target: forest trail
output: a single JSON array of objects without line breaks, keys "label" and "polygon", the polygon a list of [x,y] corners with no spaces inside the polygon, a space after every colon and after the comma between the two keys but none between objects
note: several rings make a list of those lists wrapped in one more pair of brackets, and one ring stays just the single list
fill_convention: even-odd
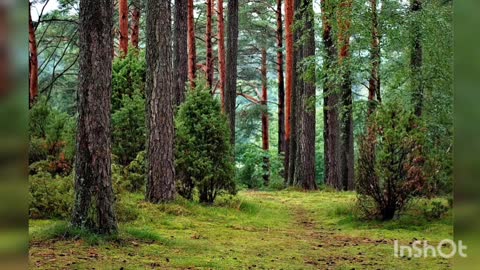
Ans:
[{"label": "forest trail", "polygon": [[405,227],[403,223],[387,225],[353,220],[350,206],[356,196],[352,193],[282,191],[276,192],[242,191],[236,196],[219,198],[213,207],[183,200],[163,205],[153,205],[145,202],[141,193],[123,199],[134,205],[139,215],[135,220],[121,223],[118,238],[104,239],[96,236],[69,231],[66,222],[50,220],[31,220],[30,225],[30,267],[37,269],[105,269],[105,265],[109,265],[108,269],[447,269],[452,265],[450,260],[430,258],[419,260],[393,257],[393,239],[397,239],[406,244],[414,238],[436,241],[450,236],[450,226],[444,221],[422,224],[415,227]]}]

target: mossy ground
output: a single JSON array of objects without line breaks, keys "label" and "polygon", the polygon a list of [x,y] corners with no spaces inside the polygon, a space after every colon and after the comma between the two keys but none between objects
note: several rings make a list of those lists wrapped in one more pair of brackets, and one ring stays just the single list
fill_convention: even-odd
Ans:
[{"label": "mossy ground", "polygon": [[30,267],[40,269],[448,269],[452,267],[452,260],[440,258],[396,258],[393,251],[395,238],[405,245],[414,240],[427,240],[433,245],[444,239],[453,237],[452,216],[450,212],[440,220],[430,221],[423,216],[420,207],[424,202],[416,202],[410,210],[398,219],[388,222],[366,221],[358,218],[354,210],[356,194],[321,191],[309,193],[294,191],[263,192],[245,191],[232,198],[221,198],[212,207],[179,199],[175,204],[155,205],[144,202],[142,194],[129,194],[127,199],[138,204],[139,217],[134,221],[121,223],[118,235],[106,238],[85,232],[69,229],[66,222],[49,220],[31,220],[30,225]]}]

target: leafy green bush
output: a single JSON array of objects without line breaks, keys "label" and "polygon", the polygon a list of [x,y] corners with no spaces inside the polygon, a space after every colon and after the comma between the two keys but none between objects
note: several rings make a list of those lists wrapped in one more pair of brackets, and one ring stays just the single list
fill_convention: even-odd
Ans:
[{"label": "leafy green bush", "polygon": [[121,108],[124,104],[123,100],[125,96],[132,98],[135,93],[140,93],[142,98],[144,98],[144,91],[146,71],[146,66],[144,54],[133,48],[132,47],[124,58],[115,58],[113,63],[112,94],[112,112],[114,113]]},{"label": "leafy green bush", "polygon": [[234,160],[233,153],[229,139],[230,133],[226,117],[222,112],[218,100],[214,99],[210,93],[209,89],[204,80],[198,80],[196,89],[189,91],[185,102],[180,106],[175,120],[176,130],[176,157],[177,189],[180,195],[188,199],[192,199],[194,186],[198,190],[199,194],[200,202],[213,203],[218,194],[226,191],[230,193],[236,193],[236,188],[234,178]]},{"label": "leafy green bush", "polygon": [[357,163],[357,191],[359,195],[359,205],[369,217],[380,217],[384,220],[389,220],[405,208],[410,199],[419,193],[425,185],[424,164],[426,159],[423,149],[425,138],[425,131],[423,123],[412,113],[408,111],[399,103],[393,102],[379,106],[374,115],[370,120],[367,134],[360,137],[360,156]]},{"label": "leafy green bush", "polygon": [[74,198],[74,192],[73,185],[74,181],[72,176],[52,178],[51,174],[41,171],[35,175],[29,177],[29,194],[30,198],[29,215],[30,218],[38,219],[43,218],[65,218],[70,217]]},{"label": "leafy green bush", "polygon": [[437,220],[443,217],[449,210],[449,208],[440,201],[432,201],[430,206],[424,208],[424,215],[427,219],[428,220]]},{"label": "leafy green bush", "polygon": [[135,159],[137,153],[145,149],[146,134],[145,119],[145,100],[139,92],[137,91],[130,96],[124,95],[121,101],[121,107],[112,114],[112,124],[113,128],[112,133],[112,153],[117,156],[120,164],[125,166]]},{"label": "leafy green bush", "polygon": [[146,152],[141,150],[136,157],[129,165],[125,167],[125,176],[127,184],[126,189],[132,192],[140,191],[145,187],[146,179],[146,162],[145,158]]}]

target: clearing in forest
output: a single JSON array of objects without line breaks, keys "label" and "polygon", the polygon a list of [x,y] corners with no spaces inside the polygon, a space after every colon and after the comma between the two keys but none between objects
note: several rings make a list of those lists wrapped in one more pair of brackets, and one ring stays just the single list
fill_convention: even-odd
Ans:
[{"label": "clearing in forest", "polygon": [[452,267],[452,260],[440,258],[395,258],[393,251],[393,240],[398,239],[402,245],[417,240],[427,240],[433,245],[444,239],[453,237],[452,214],[448,214],[440,220],[428,221],[423,215],[422,208],[429,201],[416,201],[408,212],[398,219],[384,223],[358,219],[354,212],[355,194],[322,191],[305,193],[293,191],[267,192],[244,191],[233,197],[228,196],[220,198],[213,206],[206,206],[180,199],[171,204],[155,205],[144,202],[141,194],[129,194],[127,199],[138,205],[139,217],[134,221],[121,223],[118,237],[103,238],[83,232],[74,232],[69,229],[66,222],[50,220],[31,220],[30,225],[30,267],[38,269],[448,269]]}]

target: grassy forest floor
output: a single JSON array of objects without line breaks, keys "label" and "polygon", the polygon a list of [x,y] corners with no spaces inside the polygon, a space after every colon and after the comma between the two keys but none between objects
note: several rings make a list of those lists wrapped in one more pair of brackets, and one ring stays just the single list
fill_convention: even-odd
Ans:
[{"label": "grassy forest floor", "polygon": [[142,194],[130,194],[127,199],[137,203],[140,216],[134,221],[121,223],[118,236],[105,238],[83,232],[72,232],[64,221],[44,220],[30,220],[30,267],[37,269],[451,269],[452,259],[434,258],[394,258],[394,238],[406,245],[415,240],[427,240],[433,245],[444,239],[453,237],[452,215],[450,211],[440,220],[430,221],[423,216],[422,207],[427,201],[416,201],[410,209],[398,219],[385,223],[361,220],[352,212],[356,194],[321,191],[308,193],[293,191],[265,192],[243,191],[235,197],[220,198],[212,207],[182,200],[166,205],[152,205],[144,202]]}]

